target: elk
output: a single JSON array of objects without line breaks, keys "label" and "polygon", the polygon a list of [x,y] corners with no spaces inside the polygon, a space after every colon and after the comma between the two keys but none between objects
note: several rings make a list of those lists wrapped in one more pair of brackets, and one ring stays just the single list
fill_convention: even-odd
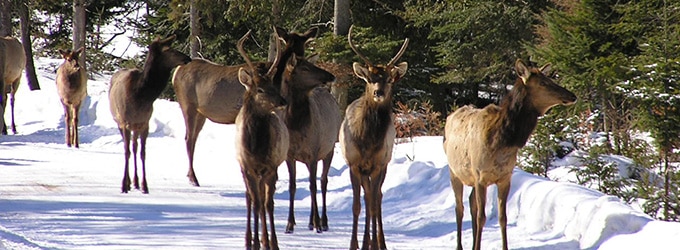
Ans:
[{"label": "elk", "polygon": [[[260,249],[260,243],[258,232],[258,218],[262,223],[262,244],[265,249],[279,249],[274,224],[274,202],[273,198],[277,176],[277,168],[286,158],[289,145],[289,138],[288,131],[283,121],[275,111],[280,107],[286,105],[286,101],[280,94],[280,90],[274,85],[272,81],[280,55],[276,57],[268,70],[264,73],[253,65],[243,48],[243,43],[250,34],[250,31],[239,40],[237,47],[239,52],[245,60],[247,67],[241,67],[238,72],[238,78],[245,88],[243,99],[243,104],[236,119],[236,130],[235,141],[236,157],[240,165],[246,187],[247,223],[245,240],[247,249]],[[271,238],[268,237],[267,228],[267,214],[269,215],[271,231]],[[251,210],[253,214],[254,235],[251,232]]]},{"label": "elk", "polygon": [[576,95],[553,82],[546,74],[551,66],[547,65],[539,69],[527,66],[520,60],[516,60],[515,71],[519,76],[512,89],[502,100],[500,106],[491,104],[482,109],[471,106],[461,107],[447,117],[445,128],[444,149],[448,159],[452,188],[456,199],[457,249],[462,250],[461,235],[463,212],[462,198],[464,185],[471,186],[472,190],[469,199],[473,233],[473,249],[480,249],[482,230],[486,222],[485,207],[487,187],[495,183],[498,188],[498,209],[503,245],[503,249],[508,249],[506,230],[507,221],[506,212],[506,202],[510,190],[511,178],[518,150],[524,146],[537,124],[537,119],[555,105],[572,105],[576,100]]},{"label": "elk", "polygon": [[124,176],[122,183],[122,192],[127,193],[130,189],[129,165],[130,151],[130,141],[132,140],[133,159],[135,168],[134,181],[135,188],[139,189],[137,170],[137,141],[139,137],[140,149],[140,157],[142,165],[142,193],[148,193],[148,187],[146,179],[145,162],[146,152],[145,148],[149,127],[149,123],[153,110],[153,103],[166,87],[172,69],[179,65],[183,65],[191,61],[190,57],[170,47],[171,43],[175,40],[175,34],[161,40],[157,38],[148,47],[148,51],[143,70],[135,69],[125,69],[117,71],[111,78],[109,93],[110,108],[113,118],[117,124],[123,141],[125,160]]},{"label": "elk", "polygon": [[81,67],[79,60],[80,53],[84,50],[84,46],[75,51],[67,50],[58,50],[65,61],[58,67],[56,79],[57,90],[64,108],[65,136],[65,142],[68,147],[74,146],[77,148],[79,147],[78,126],[78,117],[81,104],[87,95],[87,79],[85,67]]},{"label": "elk", "polygon": [[4,120],[5,107],[7,106],[7,94],[10,94],[10,101],[12,122],[11,124],[13,134],[17,133],[15,122],[14,109],[15,95],[20,83],[21,74],[25,67],[26,63],[26,56],[22,45],[16,38],[8,37],[0,37],[0,90],[3,91],[0,99],[2,102],[2,106],[0,110],[0,126],[2,129],[2,134],[7,136],[7,127]]},{"label": "elk", "polygon": [[[328,180],[328,174],[333,156],[341,121],[341,117],[337,103],[326,87],[317,87],[321,85],[335,80],[334,75],[314,65],[311,61],[315,61],[318,56],[313,56],[308,60],[303,58],[304,46],[307,41],[316,35],[317,28],[311,29],[304,34],[288,33],[283,28],[276,28],[276,33],[280,40],[286,44],[282,57],[288,60],[284,63],[279,63],[281,72],[281,90],[289,104],[285,109],[283,116],[290,136],[290,146],[286,162],[289,172],[289,190],[290,194],[288,222],[285,233],[293,233],[295,224],[294,209],[294,202],[296,190],[296,160],[305,163],[309,172],[309,179],[311,198],[311,208],[308,228],[320,232],[328,230],[328,221],[326,205],[326,196]],[[322,217],[319,216],[316,194],[317,190],[317,164],[319,160],[323,160],[323,164],[321,180],[322,200]]]},{"label": "elk", "polygon": [[[362,249],[375,249],[386,249],[382,220],[382,193],[381,189],[392,154],[392,150],[396,133],[394,125],[394,116],[392,110],[393,85],[399,81],[405,74],[408,66],[407,62],[395,64],[406,50],[409,41],[407,37],[401,48],[393,58],[385,65],[374,65],[364,56],[360,53],[351,40],[352,27],[349,28],[348,41],[352,50],[365,62],[365,67],[355,61],[353,68],[355,75],[366,82],[365,90],[361,97],[350,104],[346,110],[346,115],[342,123],[339,135],[342,152],[350,169],[350,176],[353,193],[353,226],[350,244],[350,249],[358,249],[357,233],[358,219],[361,208],[360,199],[360,188],[364,189],[364,199],[366,210],[365,228]],[[372,224],[373,237],[371,238],[369,229]]]},{"label": "elk", "polygon": [[[201,186],[195,174],[193,161],[196,144],[199,134],[207,118],[213,122],[221,124],[233,124],[242,105],[245,88],[238,80],[238,69],[248,65],[242,65],[227,66],[219,65],[203,59],[195,59],[186,65],[179,66],[175,71],[172,79],[172,83],[176,96],[177,101],[180,105],[184,117],[186,132],[185,138],[187,153],[189,160],[189,169],[187,175],[191,184],[195,186]],[[283,63],[279,63],[273,83],[279,87],[281,76],[286,61],[291,55],[285,53],[282,57]],[[315,36],[316,32],[311,29],[302,36],[290,34],[291,39],[305,39]],[[257,68],[268,69],[270,63],[253,63]],[[304,47],[302,47],[300,54],[304,52]]]}]

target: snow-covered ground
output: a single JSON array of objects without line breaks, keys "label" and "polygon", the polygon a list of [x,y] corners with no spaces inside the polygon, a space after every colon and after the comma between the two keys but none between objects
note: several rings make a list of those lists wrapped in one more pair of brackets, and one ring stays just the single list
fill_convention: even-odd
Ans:
[{"label": "snow-covered ground", "polygon": [[[36,62],[42,91],[29,91],[24,80],[16,100],[16,116],[19,134],[0,137],[0,249],[238,249],[244,247],[245,215],[244,184],[234,154],[233,125],[220,125],[208,122],[200,135],[196,152],[196,171],[202,187],[191,187],[186,176],[188,164],[184,143],[184,122],[177,103],[161,100],[156,101],[147,148],[147,169],[150,195],[134,190],[126,195],[120,192],[123,167],[123,149],[120,136],[110,115],[107,94],[109,75],[89,81],[88,99],[81,111],[81,149],[67,148],[64,143],[63,111],[54,86],[55,70],[61,60],[38,58]],[[549,181],[515,169],[508,207],[508,233],[510,249],[676,249],[680,235],[680,223],[656,221],[613,197],[573,184]],[[391,249],[453,249],[456,243],[454,197],[449,184],[449,175],[440,137],[418,137],[411,142],[396,145],[384,185],[383,213],[387,245]],[[310,200],[306,166],[298,164],[296,208],[297,228],[294,234],[284,234],[288,208],[288,174],[285,166],[280,166],[275,201],[275,223],[281,249],[348,249],[352,221],[349,170],[337,145],[329,182],[329,231],[319,234],[306,229]],[[501,249],[500,232],[496,211],[495,187],[490,187],[487,208],[488,222],[483,231],[483,249]],[[472,247],[472,231],[467,200],[462,243],[467,250]],[[360,219],[359,238],[363,233],[363,219]]]}]

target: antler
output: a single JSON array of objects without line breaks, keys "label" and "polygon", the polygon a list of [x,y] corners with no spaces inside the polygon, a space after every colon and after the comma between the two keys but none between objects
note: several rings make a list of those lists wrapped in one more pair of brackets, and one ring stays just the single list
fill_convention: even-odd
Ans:
[{"label": "antler", "polygon": [[348,42],[352,50],[365,62],[367,66],[372,67],[372,63],[363,55],[360,53],[352,42],[351,38],[352,28],[353,30],[353,25],[351,25],[348,34]]},{"label": "antler", "polygon": [[403,54],[408,46],[409,40],[408,38],[405,38],[404,42],[401,48],[397,54],[393,57],[387,65],[387,67],[389,67],[394,66],[394,65],[396,62]]},{"label": "antler", "polygon": [[237,44],[237,48],[239,52],[246,62],[246,63],[250,69],[254,71],[255,69],[250,59],[247,54],[244,50],[243,48],[243,44],[248,37],[251,33],[251,30],[249,30],[243,37],[239,39]]}]

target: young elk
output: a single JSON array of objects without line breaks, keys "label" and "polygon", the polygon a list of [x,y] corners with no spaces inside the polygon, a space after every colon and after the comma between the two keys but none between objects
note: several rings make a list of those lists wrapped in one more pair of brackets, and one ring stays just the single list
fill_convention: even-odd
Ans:
[{"label": "young elk", "polygon": [[[237,46],[240,53],[246,61],[247,68],[243,67],[239,69],[239,80],[245,88],[242,106],[236,120],[236,134],[235,139],[236,157],[240,165],[246,187],[247,223],[245,240],[247,249],[260,249],[260,243],[258,235],[258,218],[262,223],[262,244],[265,249],[279,249],[274,225],[274,202],[273,198],[277,176],[277,168],[286,158],[289,145],[288,131],[282,119],[275,113],[276,109],[286,104],[286,102],[272,82],[273,75],[276,69],[276,61],[280,56],[276,57],[274,62],[266,73],[261,72],[258,68],[253,65],[243,48],[243,43],[249,35],[250,31],[240,39]],[[267,235],[267,214],[269,215],[271,231],[271,240]],[[251,211],[253,212],[254,234],[251,233]]]},{"label": "young elk", "polygon": [[2,91],[0,98],[2,106],[0,109],[0,128],[2,128],[1,134],[6,135],[7,133],[7,127],[4,120],[4,112],[7,105],[7,94],[10,93],[10,102],[12,123],[11,123],[13,134],[17,133],[14,116],[14,109],[15,95],[20,83],[21,74],[25,67],[26,62],[26,58],[24,50],[20,42],[16,38],[8,37],[0,37],[0,91]]},{"label": "young elk", "polygon": [[444,148],[449,164],[452,188],[456,199],[456,215],[458,244],[457,249],[462,249],[461,234],[463,211],[462,197],[464,185],[471,186],[472,190],[469,199],[471,208],[473,236],[473,249],[480,249],[482,230],[486,222],[485,207],[487,187],[495,183],[498,188],[498,211],[502,237],[503,249],[508,249],[506,230],[507,221],[506,214],[506,204],[511,182],[511,177],[516,161],[517,150],[523,147],[537,124],[537,119],[555,105],[570,105],[576,101],[576,95],[553,82],[546,74],[549,69],[549,64],[539,69],[527,67],[521,60],[517,60],[515,69],[519,77],[515,82],[513,89],[503,98],[500,107],[492,104],[482,109],[467,106],[460,108],[446,118]]},{"label": "young elk", "polygon": [[[404,42],[398,53],[385,65],[374,65],[364,56],[357,49],[352,43],[351,38],[352,27],[349,29],[348,39],[350,47],[365,63],[366,67],[354,62],[353,67],[355,75],[366,82],[365,91],[361,97],[350,104],[346,110],[346,116],[342,123],[339,137],[343,153],[350,169],[350,175],[353,192],[353,227],[350,245],[350,249],[358,249],[357,233],[358,219],[361,208],[360,199],[361,187],[364,191],[364,199],[366,210],[366,219],[362,249],[375,249],[386,249],[382,221],[382,194],[381,189],[386,173],[387,165],[391,158],[394,141],[396,133],[393,121],[394,117],[392,110],[393,85],[405,75],[408,66],[405,61],[395,65],[404,52],[408,45],[408,37]],[[370,237],[369,225],[372,225],[373,238]]]},{"label": "young elk", "polygon": [[173,35],[162,40],[157,39],[149,45],[147,57],[143,70],[133,69],[126,69],[118,71],[112,76],[109,91],[110,110],[123,138],[125,158],[125,166],[121,192],[126,193],[130,190],[129,164],[130,152],[130,141],[132,140],[133,157],[135,169],[134,182],[135,188],[139,189],[137,170],[137,138],[141,140],[140,157],[142,164],[142,193],[148,193],[148,188],[146,180],[145,161],[145,155],[146,139],[148,135],[149,123],[153,110],[153,103],[167,85],[171,70],[177,66],[188,63],[191,59],[186,55],[170,47],[176,36]]},{"label": "young elk", "polygon": [[[280,28],[276,28],[277,35],[286,45],[282,58],[287,58],[287,62],[279,63],[285,67],[278,67],[282,72],[281,90],[289,103],[285,110],[284,117],[290,136],[290,147],[286,161],[289,172],[289,190],[290,194],[288,222],[285,233],[293,233],[295,224],[294,209],[294,202],[296,190],[296,160],[305,163],[309,172],[309,178],[311,198],[311,206],[309,228],[320,232],[328,230],[328,221],[326,205],[326,195],[328,180],[328,174],[334,153],[334,147],[337,140],[341,121],[341,117],[337,103],[334,98],[327,89],[319,86],[336,79],[331,73],[317,67],[312,63],[302,57],[305,43],[315,35],[316,29],[311,29],[304,34],[288,33]],[[317,164],[319,160],[323,160],[321,183],[322,197],[322,217],[319,216],[316,194],[317,190],[316,180]],[[310,59],[314,61],[318,57],[314,56]]]},{"label": "young elk", "polygon": [[69,147],[74,146],[77,148],[79,147],[78,127],[78,119],[80,107],[87,94],[87,82],[86,69],[79,64],[79,55],[84,50],[84,46],[75,51],[67,50],[58,50],[64,59],[64,61],[58,69],[56,79],[57,90],[64,108],[65,136],[66,145]]}]

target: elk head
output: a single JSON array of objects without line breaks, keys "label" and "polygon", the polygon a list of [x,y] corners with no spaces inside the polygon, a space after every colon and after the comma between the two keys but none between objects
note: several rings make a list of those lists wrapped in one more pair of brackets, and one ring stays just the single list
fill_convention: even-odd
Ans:
[{"label": "elk head", "polygon": [[191,61],[190,57],[176,50],[170,46],[175,39],[177,35],[172,35],[164,39],[156,38],[148,47],[149,51],[148,55],[147,62],[155,62],[159,64],[162,68],[171,69],[179,65],[187,64]]},{"label": "elk head", "polygon": [[[264,73],[254,66],[249,57],[243,48],[243,43],[250,35],[251,31],[248,31],[238,42],[237,47],[239,52],[246,62],[247,67],[239,67],[238,78],[241,83],[246,89],[245,98],[251,98],[256,102],[261,104],[265,109],[270,110],[286,105],[285,99],[280,95],[279,91],[272,82],[276,70],[276,66],[280,57],[280,54],[276,56],[269,69]],[[277,41],[277,53],[279,49],[279,44]]]},{"label": "elk head", "polygon": [[309,42],[315,38],[318,32],[318,27],[311,28],[301,35],[296,33],[289,33],[286,29],[279,27],[274,27],[277,36],[285,45],[284,51],[291,51],[295,54],[299,56],[305,55],[304,54],[305,45]]},{"label": "elk head", "polygon": [[351,26],[348,35],[348,41],[351,48],[364,62],[366,66],[362,66],[360,63],[354,62],[353,65],[353,69],[356,76],[364,80],[366,84],[365,94],[368,98],[369,94],[375,102],[381,103],[387,99],[391,99],[392,85],[401,79],[406,73],[408,66],[407,62],[402,62],[395,65],[395,64],[403,54],[408,45],[409,39],[406,38],[401,48],[393,58],[385,65],[374,65],[363,55],[358,50],[352,42],[351,38],[352,28]]},{"label": "elk head", "polygon": [[84,49],[84,47],[82,47],[75,51],[67,50],[63,50],[59,49],[59,52],[62,56],[65,61],[63,62],[75,71],[81,70],[80,69],[80,65],[79,60],[80,54]]},{"label": "elk head", "polygon": [[305,91],[310,90],[322,84],[333,82],[335,81],[335,76],[329,72],[316,66],[314,63],[318,58],[318,53],[305,59],[304,57],[294,56],[290,57],[287,62],[284,74],[284,80],[290,88]]},{"label": "elk head", "polygon": [[515,65],[515,69],[523,84],[520,86],[523,86],[527,92],[527,97],[532,106],[542,115],[550,108],[556,105],[569,105],[574,104],[577,98],[574,93],[556,84],[552,79],[547,76],[550,72],[551,68],[550,64],[545,65],[539,69],[527,67],[519,58]]}]

